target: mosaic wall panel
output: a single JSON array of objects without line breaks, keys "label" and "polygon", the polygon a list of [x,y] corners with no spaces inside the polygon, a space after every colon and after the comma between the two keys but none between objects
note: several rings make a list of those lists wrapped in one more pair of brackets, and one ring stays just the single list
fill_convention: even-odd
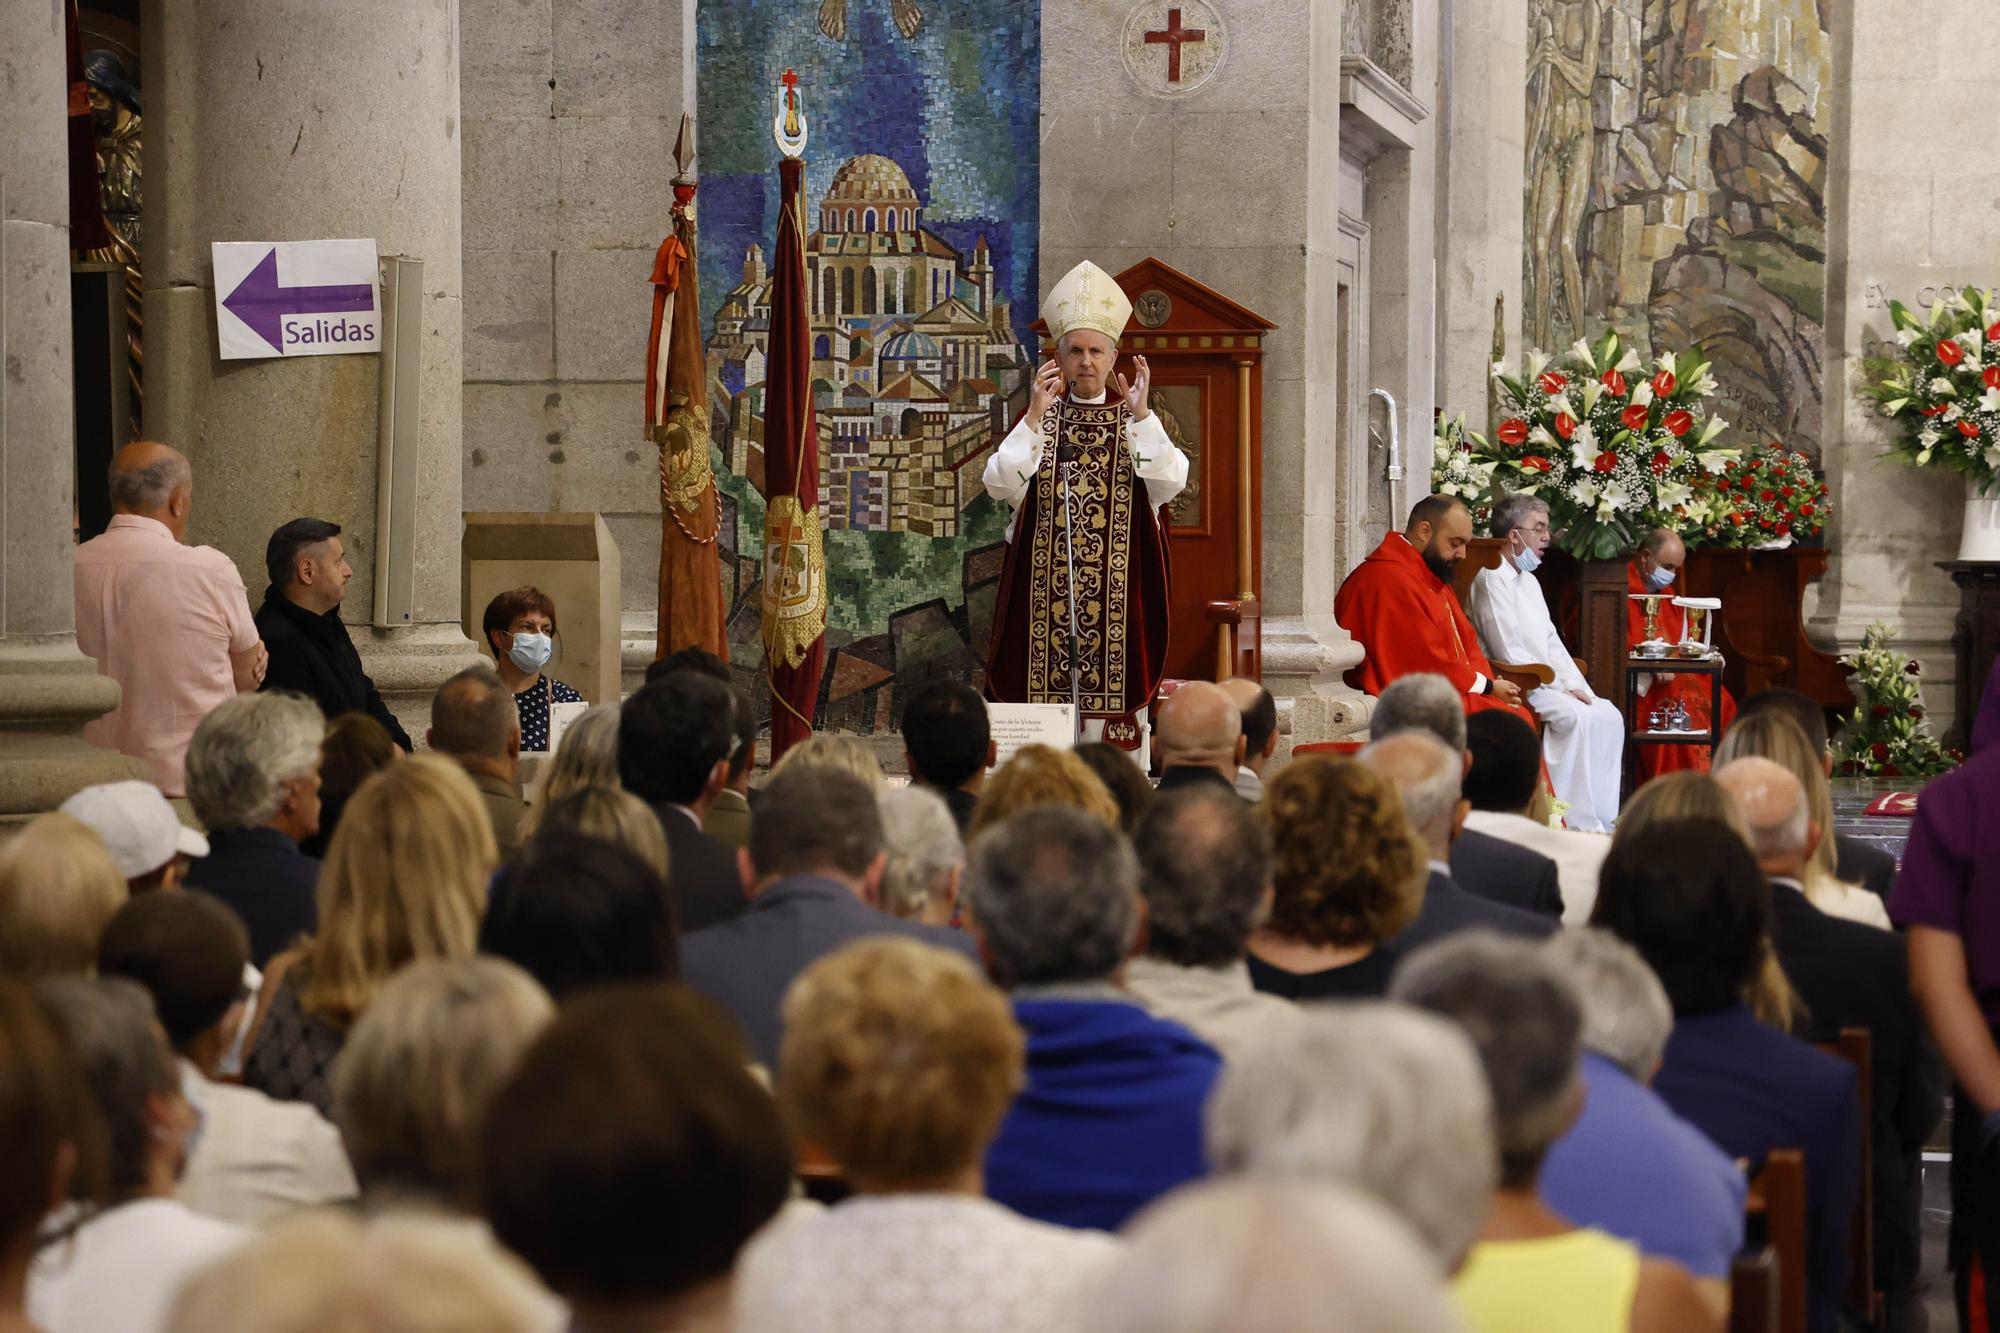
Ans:
[{"label": "mosaic wall panel", "polygon": [[769,249],[778,211],[772,93],[783,70],[797,71],[810,123],[806,199],[815,392],[831,603],[819,726],[867,732],[891,727],[899,691],[938,674],[979,682],[1007,513],[985,495],[979,478],[993,446],[1025,405],[1032,364],[1027,330],[1038,304],[1040,2],[1031,0],[699,0],[700,266],[723,497],[732,651],[745,686],[758,686],[758,561],[762,524],[762,388],[769,319]]},{"label": "mosaic wall panel", "polygon": [[1723,415],[1740,427],[1736,440],[1772,439],[1819,458],[1822,408],[1821,338],[1825,300],[1825,187],[1832,45],[1818,0],[1530,0],[1524,342],[1555,353],[1584,332],[1613,326],[1643,350],[1702,346],[1713,360]]}]

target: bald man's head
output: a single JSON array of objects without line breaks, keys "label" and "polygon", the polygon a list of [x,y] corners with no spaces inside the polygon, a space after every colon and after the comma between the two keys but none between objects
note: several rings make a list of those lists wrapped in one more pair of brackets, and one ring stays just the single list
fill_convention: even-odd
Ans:
[{"label": "bald man's head", "polygon": [[1639,571],[1657,591],[1664,589],[1686,562],[1686,545],[1681,536],[1669,529],[1655,528],[1648,532],[1641,542],[1634,560]]},{"label": "bald man's head", "polygon": [[1371,743],[1362,750],[1357,760],[1388,778],[1402,796],[1405,816],[1413,830],[1425,841],[1433,860],[1447,860],[1450,845],[1462,828],[1466,808],[1462,798],[1463,756],[1426,731],[1407,731]]},{"label": "bald man's head", "polygon": [[192,501],[192,470],[187,460],[177,451],[157,441],[143,440],[127,444],[115,452],[108,473],[109,497],[114,513],[142,516],[161,522],[180,540],[184,539]]},{"label": "bald man's head", "polygon": [[1752,851],[1766,875],[1800,880],[1823,832],[1812,820],[1806,787],[1789,770],[1766,758],[1749,755],[1724,765],[1713,774],[1735,803],[1747,826]]},{"label": "bald man's head", "polygon": [[1243,755],[1241,718],[1237,704],[1219,685],[1195,680],[1180,687],[1159,709],[1156,739],[1163,767],[1205,767],[1214,769],[1233,781]]},{"label": "bald man's head", "polygon": [[1220,683],[1220,687],[1237,706],[1245,745],[1244,764],[1261,774],[1264,764],[1274,752],[1277,740],[1277,710],[1272,694],[1257,681],[1241,677],[1233,677]]}]

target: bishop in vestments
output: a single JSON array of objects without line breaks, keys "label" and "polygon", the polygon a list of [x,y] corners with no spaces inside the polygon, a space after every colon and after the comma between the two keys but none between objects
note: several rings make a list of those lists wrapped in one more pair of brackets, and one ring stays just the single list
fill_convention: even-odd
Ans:
[{"label": "bishop in vestments", "polygon": [[[1628,594],[1657,594],[1664,598],[1658,610],[1658,635],[1671,644],[1685,637],[1686,611],[1672,603],[1670,590],[1687,557],[1683,538],[1666,528],[1650,531],[1628,565]],[[1686,709],[1691,730],[1711,731],[1711,685],[1707,675],[1660,673],[1640,677],[1642,688],[1632,713],[1643,728],[1653,710],[1676,698]],[[1707,770],[1710,766],[1711,746],[1653,744],[1639,747],[1636,757],[1637,782],[1641,783],[1662,773],[1683,769]],[[1647,638],[1644,602],[1628,599],[1628,653]],[[1714,732],[1725,731],[1736,713],[1733,699],[1725,687],[1720,693],[1722,716]]]},{"label": "bishop in vestments", "polygon": [[1403,532],[1393,532],[1344,580],[1334,603],[1337,620],[1365,647],[1363,664],[1347,672],[1348,684],[1377,696],[1393,681],[1412,672],[1441,674],[1461,691],[1467,712],[1506,707],[1528,718],[1518,686],[1497,678],[1453,589],[1452,577],[1472,538],[1471,516],[1462,502],[1453,496],[1431,495],[1415,504]]},{"label": "bishop in vestments", "polygon": [[1564,822],[1576,831],[1606,833],[1617,816],[1625,727],[1623,715],[1615,704],[1594,694],[1554,624],[1540,582],[1533,576],[1552,537],[1548,503],[1530,495],[1509,495],[1494,505],[1492,534],[1506,543],[1499,566],[1479,571],[1472,588],[1469,615],[1490,655],[1508,663],[1542,663],[1552,670],[1553,682],[1533,688],[1526,702],[1542,720],[1545,763],[1555,797],[1569,805]]},{"label": "bishop in vestments", "polygon": [[1131,722],[1149,703],[1164,669],[1168,630],[1168,561],[1165,508],[1185,486],[1189,465],[1149,406],[1150,369],[1138,356],[1129,382],[1113,368],[1131,304],[1108,272],[1085,260],[1058,281],[1041,310],[1058,355],[1039,366],[1026,413],[999,445],[982,475],[988,493],[1012,508],[986,664],[988,697],[1005,702],[1070,702],[1074,685],[1088,734],[1102,734],[1107,720]]}]

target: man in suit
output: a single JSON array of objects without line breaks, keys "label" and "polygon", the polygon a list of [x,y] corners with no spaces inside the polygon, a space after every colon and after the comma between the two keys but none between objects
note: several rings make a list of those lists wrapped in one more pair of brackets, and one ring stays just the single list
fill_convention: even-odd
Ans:
[{"label": "man in suit", "polygon": [[997,761],[997,748],[992,739],[986,704],[978,691],[961,681],[939,677],[919,687],[907,701],[900,725],[905,747],[905,761],[914,784],[932,789],[944,800],[962,834],[967,829],[987,772]]},{"label": "man in suit", "polygon": [[1447,859],[1453,839],[1461,828],[1468,808],[1461,796],[1461,757],[1427,731],[1408,731],[1369,744],[1358,760],[1388,777],[1402,794],[1407,821],[1428,850],[1430,873],[1418,917],[1390,942],[1404,954],[1436,939],[1464,930],[1484,929],[1537,938],[1547,937],[1558,929],[1558,920],[1470,893],[1456,881]]},{"label": "man in suit", "polygon": [[[1462,828],[1456,831],[1449,852],[1450,875],[1470,893],[1560,921],[1564,908],[1558,868],[1550,857],[1478,830]],[[1461,776],[1470,772],[1472,759],[1467,740],[1467,715],[1455,687],[1442,676],[1419,673],[1402,677],[1383,690],[1370,722],[1370,736],[1378,740],[1411,731],[1429,734],[1461,756]]]},{"label": "man in suit", "polygon": [[749,779],[755,763],[757,723],[755,705],[740,687],[735,686],[729,664],[715,654],[691,644],[647,665],[644,682],[649,683],[680,671],[691,670],[730,686],[735,702],[735,732],[727,779],[703,819],[702,831],[735,849],[747,846],[752,809],[749,793]]},{"label": "man in suit", "polygon": [[268,667],[260,688],[266,691],[292,690],[313,700],[327,719],[352,711],[365,712],[381,724],[401,750],[411,751],[410,739],[366,672],[339,613],[352,570],[344,556],[339,525],[309,516],[284,523],[268,539],[266,557],[269,586],[255,618],[256,628],[268,650]]},{"label": "man in suit", "polygon": [[[1467,750],[1471,759],[1462,790],[1471,807],[1461,842],[1475,832],[1552,859],[1558,871],[1557,909],[1566,925],[1577,926],[1587,923],[1597,892],[1598,873],[1611,841],[1608,835],[1555,827],[1529,815],[1540,783],[1540,743],[1531,726],[1509,714],[1491,710],[1467,718]],[[1454,866],[1460,859],[1459,848],[1454,846]]]},{"label": "man in suit", "polygon": [[1163,792],[1194,784],[1218,785],[1235,791],[1235,779],[1245,754],[1240,711],[1234,699],[1220,686],[1206,681],[1191,681],[1178,688],[1159,708],[1155,736],[1162,769],[1158,789]]},{"label": "man in suit", "polygon": [[958,931],[888,916],[877,905],[886,856],[882,823],[873,793],[859,777],[825,766],[803,766],[776,776],[764,787],[749,846],[738,854],[743,882],[750,886],[748,911],[685,936],[681,943],[682,980],[725,1009],[742,1029],[759,1061],[775,1070],[782,1034],[781,1003],[793,979],[814,961],[853,940],[873,935],[900,934],[974,958],[970,939]]},{"label": "man in suit", "polygon": [[1943,1077],[1940,1061],[1926,1040],[1912,996],[1903,946],[1891,932],[1821,913],[1806,897],[1802,885],[1806,865],[1824,832],[1811,820],[1806,791],[1794,776],[1770,760],[1748,756],[1721,767],[1714,776],[1730,792],[1749,829],[1751,848],[1771,886],[1775,946],[1782,969],[1804,1002],[1810,1027],[1798,1034],[1816,1042],[1835,1042],[1843,1028],[1860,1027],[1870,1032],[1876,1281],[1885,1294],[1891,1316],[1886,1327],[1898,1327],[1896,1314],[1911,1303],[1920,1265],[1921,1148],[1942,1117]]},{"label": "man in suit", "polygon": [[481,664],[460,671],[439,687],[432,700],[431,723],[425,739],[432,750],[453,760],[471,777],[493,829],[497,847],[504,858],[517,848],[526,809],[518,783],[522,731],[513,696],[492,667]]},{"label": "man in suit", "polygon": [[[1799,691],[1773,686],[1744,699],[1736,711],[1737,721],[1763,711],[1777,711],[1793,718],[1822,758],[1824,769],[1831,776],[1833,757],[1825,711],[1817,701]],[[1831,835],[1835,841],[1836,863],[1835,876],[1842,881],[1863,886],[1886,901],[1896,872],[1896,857],[1883,848],[1836,830]]]},{"label": "man in suit", "polygon": [[729,685],[693,671],[677,671],[647,683],[622,704],[618,745],[620,776],[624,787],[651,805],[662,827],[669,849],[670,880],[682,932],[691,932],[742,913],[746,904],[734,849],[702,830],[703,821],[726,784],[735,734],[735,697]]}]

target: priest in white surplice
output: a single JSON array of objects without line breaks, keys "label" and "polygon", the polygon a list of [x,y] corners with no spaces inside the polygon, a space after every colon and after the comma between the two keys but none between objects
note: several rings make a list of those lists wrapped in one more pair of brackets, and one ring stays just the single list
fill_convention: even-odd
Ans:
[{"label": "priest in white surplice", "polygon": [[1492,533],[1506,543],[1500,566],[1479,571],[1471,593],[1469,614],[1489,658],[1495,662],[1542,663],[1553,669],[1553,684],[1536,687],[1526,699],[1543,723],[1545,760],[1556,798],[1570,806],[1564,820],[1570,828],[1587,832],[1608,832],[1617,814],[1624,732],[1624,719],[1615,704],[1594,695],[1554,625],[1535,571],[1552,537],[1547,503],[1532,496],[1511,494],[1494,505]]}]

